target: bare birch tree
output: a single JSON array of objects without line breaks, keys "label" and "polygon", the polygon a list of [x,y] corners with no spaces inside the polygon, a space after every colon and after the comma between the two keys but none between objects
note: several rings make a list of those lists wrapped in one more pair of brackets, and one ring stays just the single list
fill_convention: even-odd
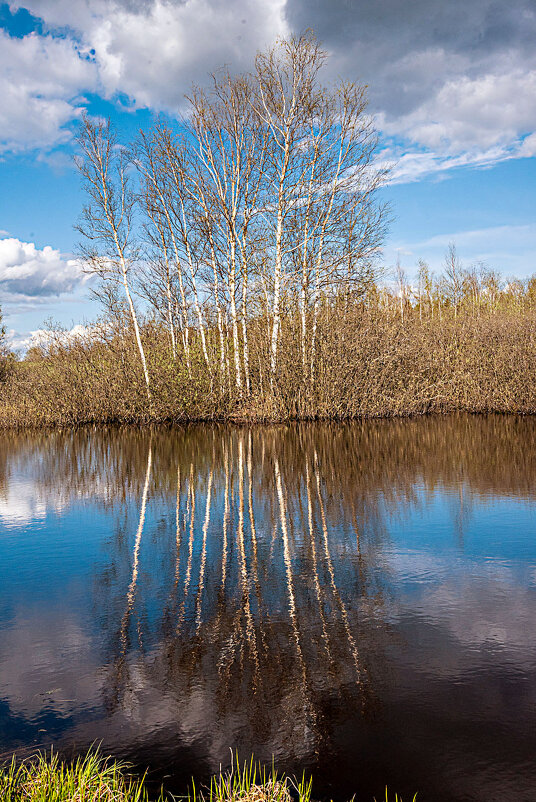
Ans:
[{"label": "bare birch tree", "polygon": [[210,92],[194,87],[189,99],[191,109],[189,142],[193,143],[191,151],[189,185],[191,196],[203,213],[204,224],[209,243],[215,285],[221,284],[225,289],[231,317],[235,378],[236,388],[250,390],[250,372],[247,327],[250,263],[262,237],[255,222],[259,215],[259,194],[265,179],[264,162],[266,151],[265,131],[253,109],[251,79],[246,76],[233,77],[225,72],[214,76]]},{"label": "bare birch tree", "polygon": [[445,256],[443,281],[446,295],[451,303],[454,310],[454,318],[457,318],[458,311],[463,295],[464,279],[464,275],[461,263],[454,243],[449,243]]},{"label": "bare birch tree", "polygon": [[123,287],[129,310],[143,372],[148,399],[151,400],[150,379],[136,310],[133,299],[130,277],[131,269],[137,258],[137,244],[134,240],[133,222],[135,202],[135,196],[129,184],[128,161],[124,150],[118,144],[109,122],[94,122],[85,116],[77,139],[82,153],[76,160],[89,201],[83,210],[82,218],[77,228],[86,241],[81,247],[86,268],[98,274],[104,280],[120,283]]},{"label": "bare birch tree", "polygon": [[168,247],[173,261],[179,292],[178,305],[183,349],[189,375],[191,375],[191,362],[189,332],[189,307],[183,266],[181,257],[180,238],[176,228],[176,213],[168,165],[170,148],[173,148],[172,136],[168,130],[159,126],[149,137],[142,132],[134,150],[133,159],[142,178],[146,211],[150,220],[157,220],[161,229],[158,233],[162,258],[166,261]]},{"label": "bare birch tree", "polygon": [[406,272],[401,265],[399,256],[398,255],[395,269],[396,291],[398,296],[401,321],[404,324],[404,316],[406,301],[408,294],[408,288]]},{"label": "bare birch tree", "polygon": [[321,292],[343,281],[354,284],[364,266],[369,267],[378,252],[385,230],[385,208],[377,202],[377,190],[385,180],[386,172],[373,166],[377,137],[371,119],[366,113],[366,93],[364,87],[347,82],[331,89],[320,84],[319,75],[327,56],[311,34],[284,41],[268,52],[257,56],[255,73],[256,87],[256,111],[266,127],[269,139],[264,198],[264,211],[272,241],[272,325],[270,351],[270,368],[272,379],[275,375],[281,322],[281,301],[284,285],[297,279],[300,287],[302,367],[305,371],[307,343],[307,308],[311,304],[312,319],[310,341],[311,378],[314,373],[315,346]]}]

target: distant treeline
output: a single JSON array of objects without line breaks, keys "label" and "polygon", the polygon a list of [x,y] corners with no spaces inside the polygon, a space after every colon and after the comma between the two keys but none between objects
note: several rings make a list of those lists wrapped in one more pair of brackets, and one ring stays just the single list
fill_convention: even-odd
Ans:
[{"label": "distant treeline", "polygon": [[231,418],[275,419],[409,414],[455,409],[533,412],[536,395],[532,386],[536,282],[503,281],[482,264],[464,270],[453,245],[449,246],[442,275],[435,279],[425,262],[419,262],[417,281],[411,287],[397,265],[394,288],[379,285],[381,248],[390,214],[377,195],[389,173],[378,161],[377,136],[367,109],[365,87],[349,83],[327,88],[319,82],[326,55],[309,33],[258,55],[252,72],[235,76],[219,71],[207,91],[194,87],[186,102],[189,112],[176,128],[160,122],[128,145],[118,142],[109,124],[85,118],[80,130],[78,166],[88,198],[78,228],[83,238],[80,255],[86,269],[98,277],[95,292],[105,308],[102,319],[76,336],[55,328],[15,366],[2,357],[0,419],[3,425]]}]

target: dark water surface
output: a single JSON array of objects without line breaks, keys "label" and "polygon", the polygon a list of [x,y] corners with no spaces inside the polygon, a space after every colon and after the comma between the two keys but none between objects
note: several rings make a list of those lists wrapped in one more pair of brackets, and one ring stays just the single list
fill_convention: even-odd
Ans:
[{"label": "dark water surface", "polygon": [[331,425],[317,424],[261,428],[201,427],[152,431],[106,429],[0,435],[0,754],[51,745],[68,755],[101,739],[106,751],[151,767],[151,777],[181,791],[192,774],[202,779],[229,762],[230,747],[293,772],[312,771],[315,796],[370,801],[387,784],[408,799],[418,790],[420,802],[536,800],[536,420],[510,417],[457,417]]}]

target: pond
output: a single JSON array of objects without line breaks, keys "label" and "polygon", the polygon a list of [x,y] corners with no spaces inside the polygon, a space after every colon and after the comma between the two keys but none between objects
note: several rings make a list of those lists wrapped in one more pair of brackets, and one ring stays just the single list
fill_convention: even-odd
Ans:
[{"label": "pond", "polygon": [[536,799],[536,422],[533,418],[452,416],[421,419],[259,427],[197,426],[148,430],[107,428],[0,434],[0,754],[24,754],[52,745],[67,756],[102,741],[104,751],[149,768],[151,780],[183,792],[193,774],[200,781],[230,762],[231,749],[294,773],[312,773],[314,797],[371,802],[387,785],[408,800],[417,792],[419,802]]}]

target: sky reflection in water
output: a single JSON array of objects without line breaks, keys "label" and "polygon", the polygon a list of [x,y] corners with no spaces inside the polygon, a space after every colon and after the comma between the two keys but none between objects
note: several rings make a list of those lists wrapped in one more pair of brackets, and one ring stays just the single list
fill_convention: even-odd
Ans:
[{"label": "sky reflection in water", "polygon": [[532,419],[459,417],[455,418],[255,428],[201,427],[153,431],[86,429],[77,432],[0,435],[0,752],[29,752],[52,743],[67,754],[102,739],[105,750],[151,767],[151,777],[182,790],[191,775],[205,777],[229,761],[230,746],[291,771],[312,770],[316,796],[369,799],[387,784],[408,796],[418,790],[420,801],[536,799],[536,504],[536,423]]}]

